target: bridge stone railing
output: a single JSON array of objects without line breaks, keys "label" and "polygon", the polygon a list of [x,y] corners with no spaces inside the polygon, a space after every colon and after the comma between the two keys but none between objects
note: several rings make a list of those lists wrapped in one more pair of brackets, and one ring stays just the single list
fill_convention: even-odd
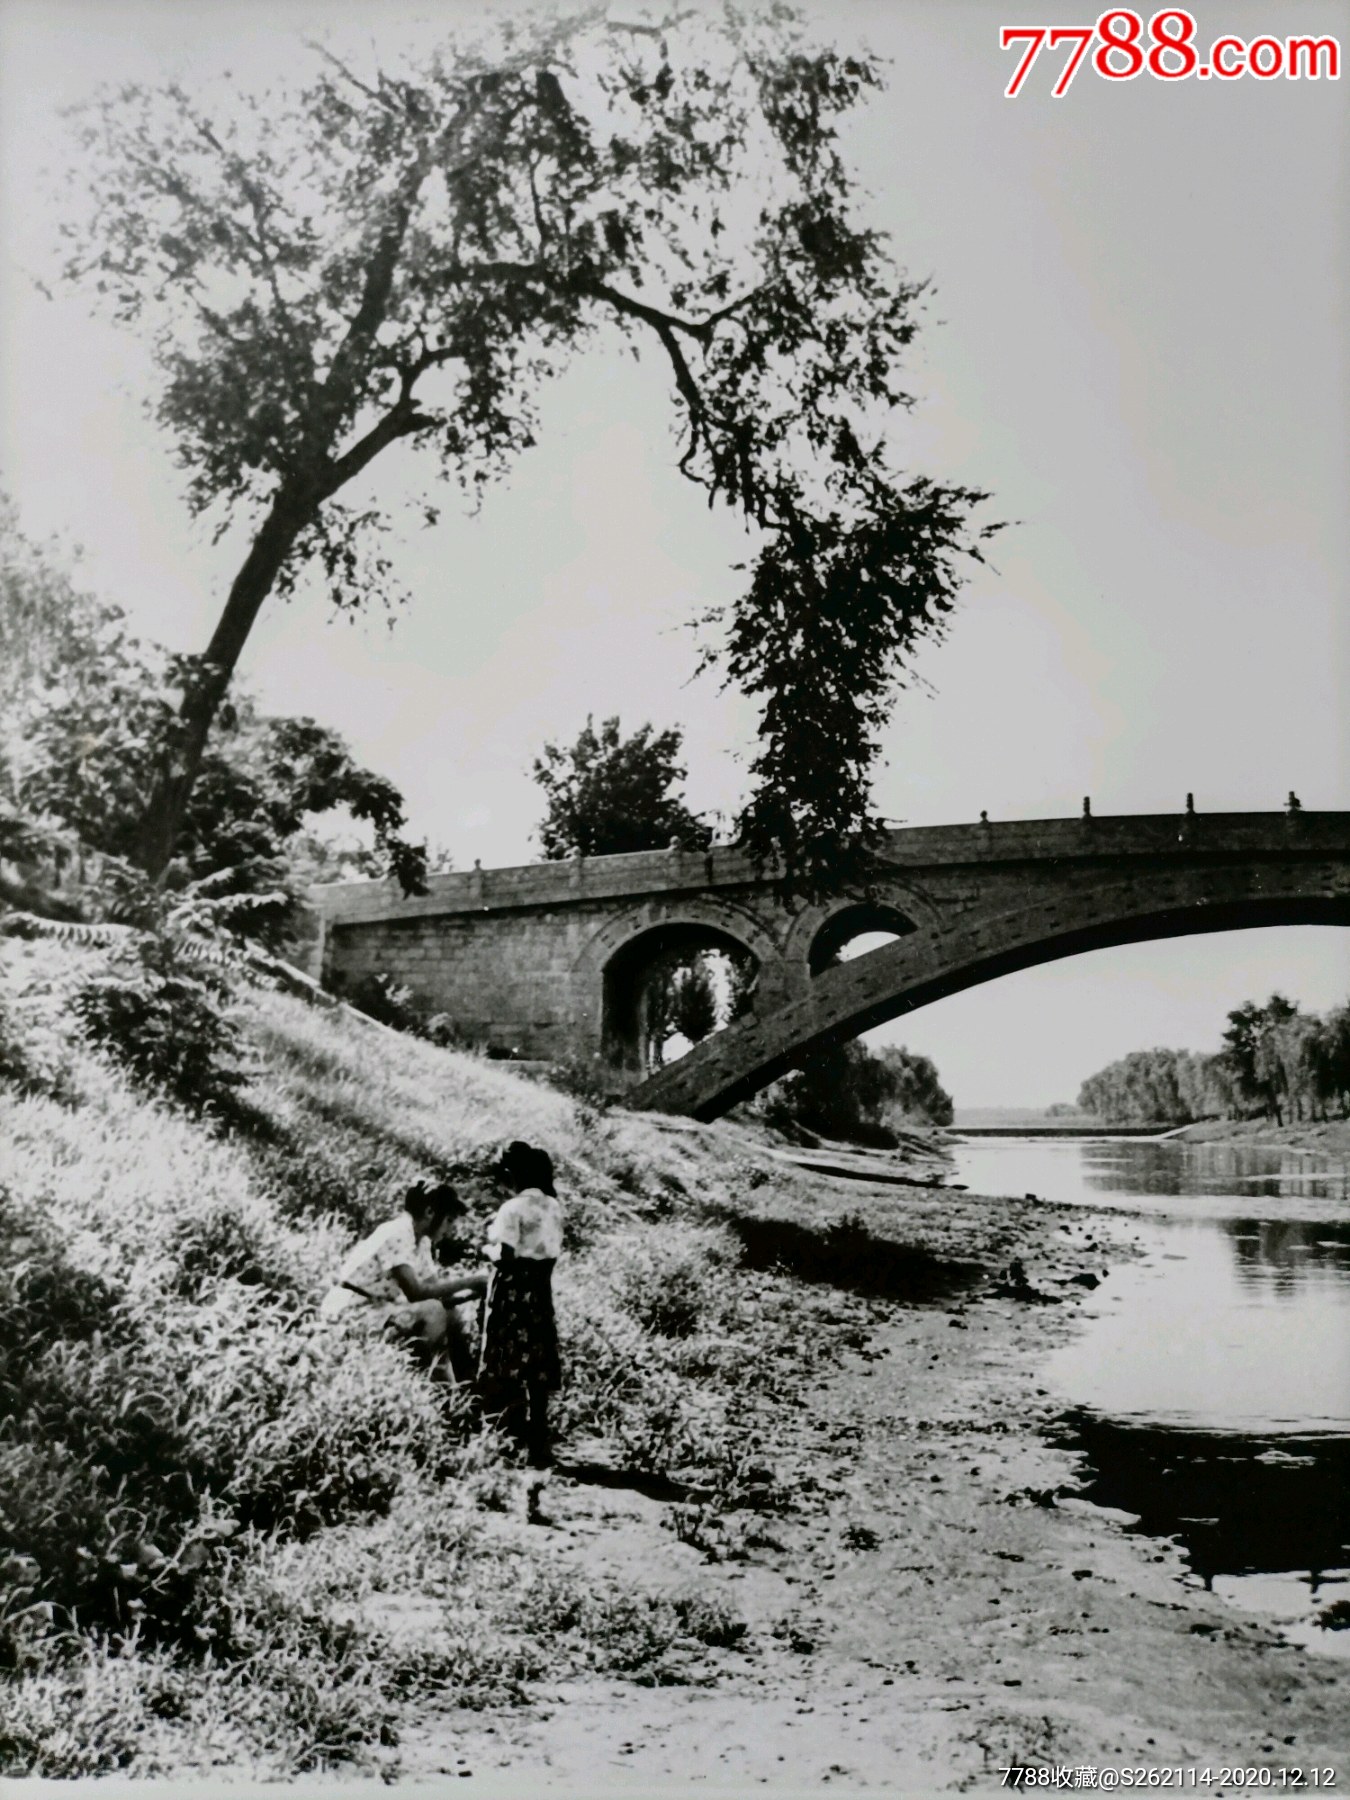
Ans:
[{"label": "bridge stone railing", "polygon": [[[1126,815],[903,828],[889,833],[877,846],[878,860],[896,872],[940,865],[1165,855],[1183,849],[1227,854],[1282,850],[1294,842],[1310,850],[1345,851],[1346,814],[1296,811],[1276,813]],[[394,880],[322,884],[310,890],[312,903],[330,925],[631,899],[650,894],[771,885],[778,871],[761,867],[739,846],[716,846],[707,851],[672,849],[456,872],[431,876],[427,895],[404,898]]]}]

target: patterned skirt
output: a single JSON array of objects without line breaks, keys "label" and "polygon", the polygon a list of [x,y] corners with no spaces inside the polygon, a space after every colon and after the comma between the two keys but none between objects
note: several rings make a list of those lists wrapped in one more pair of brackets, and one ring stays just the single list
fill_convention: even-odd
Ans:
[{"label": "patterned skirt", "polygon": [[562,1380],[552,1290],[552,1260],[517,1258],[494,1267],[485,1301],[479,1369],[480,1380],[490,1386],[521,1384],[556,1389]]}]

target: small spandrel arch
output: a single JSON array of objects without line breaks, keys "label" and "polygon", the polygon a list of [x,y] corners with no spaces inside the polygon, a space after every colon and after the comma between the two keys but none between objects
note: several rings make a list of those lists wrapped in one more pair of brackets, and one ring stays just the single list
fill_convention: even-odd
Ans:
[{"label": "small spandrel arch", "polygon": [[860,938],[894,939],[912,934],[918,929],[914,921],[899,909],[881,902],[864,901],[842,907],[827,918],[813,937],[808,952],[808,968],[812,978],[844,959],[844,953]]}]

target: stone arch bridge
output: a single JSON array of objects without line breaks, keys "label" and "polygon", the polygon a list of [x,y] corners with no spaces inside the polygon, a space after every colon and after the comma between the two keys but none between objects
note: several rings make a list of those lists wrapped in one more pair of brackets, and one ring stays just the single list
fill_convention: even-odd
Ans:
[{"label": "stone arch bridge", "polygon": [[[1007,973],[1084,951],[1150,939],[1269,925],[1350,923],[1350,812],[1089,817],[903,829],[883,839],[868,888],[791,909],[779,897],[772,871],[759,871],[739,848],[649,852],[435,876],[426,896],[403,899],[392,882],[341,883],[315,889],[325,978],[340,989],[381,973],[410,988],[421,1007],[449,1014],[467,1038],[498,1054],[530,1059],[603,1058],[635,1104],[711,1119],[792,1066],[805,1050],[847,1038],[922,1005]],[[667,1067],[650,1074],[641,1032],[643,978],[659,958],[711,946],[752,958],[758,970],[751,1013]],[[840,963],[836,953],[864,931],[893,934],[884,946]]]}]

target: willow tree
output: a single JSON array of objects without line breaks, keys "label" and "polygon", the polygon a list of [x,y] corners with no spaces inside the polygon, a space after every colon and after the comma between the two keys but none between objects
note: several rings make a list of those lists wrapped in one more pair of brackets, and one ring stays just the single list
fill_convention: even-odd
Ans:
[{"label": "willow tree", "polygon": [[882,236],[861,222],[839,125],[880,77],[873,59],[814,44],[784,5],[750,18],[730,4],[653,23],[618,23],[604,7],[498,25],[485,39],[370,67],[315,45],[303,80],[259,94],[231,92],[219,105],[178,85],[125,87],[100,95],[76,116],[85,154],[67,221],[65,274],[149,340],[160,379],[151,407],[185,471],[188,506],[249,537],[211,638],[182,692],[178,728],[146,821],[142,857],[152,874],[167,866],[215,713],[265,600],[316,571],[339,608],[361,607],[391,579],[386,512],[363,477],[395,445],[426,451],[428,468],[476,494],[533,443],[540,388],[604,333],[663,358],[669,376],[681,474],[744,518],[750,539],[744,592],[706,627],[708,655],[759,704],[760,734],[742,832],[756,850],[776,844],[795,867],[822,867],[869,827],[869,776],[895,683],[915,640],[940,628],[980,537],[970,519],[983,494],[896,473],[889,438],[893,413],[910,405],[899,370],[920,288],[899,275]]}]

